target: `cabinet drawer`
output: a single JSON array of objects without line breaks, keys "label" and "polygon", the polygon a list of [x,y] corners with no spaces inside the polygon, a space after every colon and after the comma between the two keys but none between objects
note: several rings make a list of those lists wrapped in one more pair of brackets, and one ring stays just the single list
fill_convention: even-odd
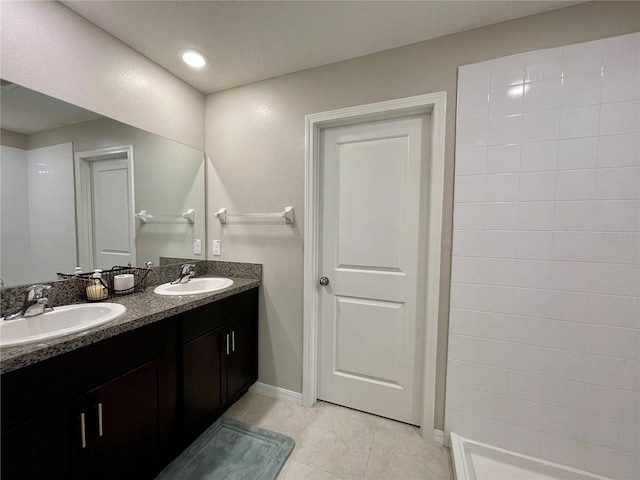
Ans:
[{"label": "cabinet drawer", "polygon": [[251,312],[257,309],[258,297],[258,288],[249,290],[184,313],[182,316],[182,344],[187,343],[194,339],[213,331],[223,325],[240,316]]}]

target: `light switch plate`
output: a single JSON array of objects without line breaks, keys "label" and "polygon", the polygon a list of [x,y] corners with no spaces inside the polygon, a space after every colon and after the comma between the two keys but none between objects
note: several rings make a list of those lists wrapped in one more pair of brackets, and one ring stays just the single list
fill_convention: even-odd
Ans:
[{"label": "light switch plate", "polygon": [[216,256],[220,256],[221,254],[221,241],[219,240],[213,240],[213,255]]},{"label": "light switch plate", "polygon": [[196,255],[201,255],[202,251],[202,243],[200,239],[194,239],[193,246],[193,253]]}]

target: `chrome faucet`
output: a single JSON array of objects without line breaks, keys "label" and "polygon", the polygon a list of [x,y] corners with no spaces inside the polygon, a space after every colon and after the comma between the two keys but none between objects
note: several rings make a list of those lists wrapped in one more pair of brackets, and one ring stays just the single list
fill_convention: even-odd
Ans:
[{"label": "chrome faucet", "polygon": [[190,281],[191,277],[193,277],[195,273],[195,264],[183,264],[180,269],[180,273],[178,278],[170,283],[173,284],[177,284],[186,283]]},{"label": "chrome faucet", "polygon": [[39,315],[44,313],[48,310],[52,310],[52,308],[47,309],[46,305],[49,299],[44,296],[44,292],[50,289],[51,285],[33,285],[26,290],[27,296],[20,311],[12,315],[5,317],[5,320],[11,320]]}]

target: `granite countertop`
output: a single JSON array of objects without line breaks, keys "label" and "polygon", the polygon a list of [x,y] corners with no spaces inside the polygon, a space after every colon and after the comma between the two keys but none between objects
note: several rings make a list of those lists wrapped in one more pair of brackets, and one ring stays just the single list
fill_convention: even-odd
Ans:
[{"label": "granite countertop", "polygon": [[227,277],[234,281],[233,285],[217,292],[194,295],[174,296],[163,296],[153,293],[154,286],[148,287],[145,291],[120,297],[111,298],[107,301],[124,305],[128,309],[124,315],[103,325],[78,333],[41,342],[0,349],[0,373],[4,374],[18,369],[97,342],[140,327],[222,299],[253,288],[260,285],[260,280],[234,277]]}]

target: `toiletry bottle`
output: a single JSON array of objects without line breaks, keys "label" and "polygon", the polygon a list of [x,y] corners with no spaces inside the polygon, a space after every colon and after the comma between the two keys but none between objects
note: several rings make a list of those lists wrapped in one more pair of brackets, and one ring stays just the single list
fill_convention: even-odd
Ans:
[{"label": "toiletry bottle", "polygon": [[101,274],[102,270],[96,268],[92,276],[92,280],[90,284],[86,289],[87,299],[95,301],[103,300],[108,298],[108,291],[106,287],[102,284],[101,279]]}]

